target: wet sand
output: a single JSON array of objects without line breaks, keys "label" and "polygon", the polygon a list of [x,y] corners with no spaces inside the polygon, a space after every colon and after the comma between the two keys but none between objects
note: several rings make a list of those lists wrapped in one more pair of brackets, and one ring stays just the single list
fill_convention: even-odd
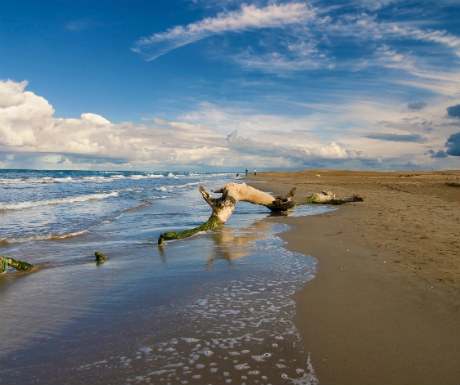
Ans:
[{"label": "wet sand", "polygon": [[291,250],[314,256],[318,259],[317,274],[296,296],[297,308],[296,324],[300,331],[305,347],[311,354],[312,363],[321,384],[333,385],[346,384],[413,385],[460,384],[460,378],[460,180],[460,171],[426,172],[362,172],[322,170],[292,172],[265,172],[248,178],[251,185],[265,191],[285,193],[293,186],[297,186],[297,202],[315,192],[330,190],[340,197],[358,194],[364,197],[364,201],[339,206],[339,210],[317,216],[274,218],[292,226],[294,230],[282,235]]}]

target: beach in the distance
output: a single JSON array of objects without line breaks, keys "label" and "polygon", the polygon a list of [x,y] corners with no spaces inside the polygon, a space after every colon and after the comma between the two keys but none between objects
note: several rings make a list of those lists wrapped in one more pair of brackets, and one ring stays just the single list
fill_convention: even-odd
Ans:
[{"label": "beach in the distance", "polygon": [[340,197],[358,194],[364,197],[364,201],[342,205],[337,211],[310,217],[275,219],[293,226],[293,230],[283,235],[289,249],[314,256],[318,259],[317,275],[296,294],[297,309],[296,324],[300,331],[306,348],[312,352],[312,362],[321,383],[331,385],[347,384],[362,385],[404,384],[409,385],[460,384],[460,246],[459,242],[460,216],[460,171],[418,172],[364,172],[320,170],[293,172],[269,172],[250,177],[252,185],[266,191],[282,192],[293,186],[297,187],[297,200],[316,192],[330,190]]}]

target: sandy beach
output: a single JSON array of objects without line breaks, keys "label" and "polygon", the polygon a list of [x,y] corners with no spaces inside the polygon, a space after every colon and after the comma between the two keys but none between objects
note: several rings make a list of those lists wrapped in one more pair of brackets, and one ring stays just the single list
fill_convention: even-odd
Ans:
[{"label": "sandy beach", "polygon": [[460,217],[460,171],[416,172],[365,172],[322,170],[309,170],[294,172],[266,172],[248,176],[250,184],[262,190],[277,193],[285,193],[293,186],[297,186],[297,202],[313,193],[330,190],[340,197],[358,194],[364,197],[364,202],[349,203],[339,206],[337,211],[316,216],[300,217],[278,217],[268,219],[289,224],[294,229],[283,235],[289,249],[318,258],[317,275],[296,295],[297,309],[296,323],[302,335],[303,344],[309,352],[320,383],[328,385],[393,385],[415,385],[460,384],[460,245],[459,241]]}]

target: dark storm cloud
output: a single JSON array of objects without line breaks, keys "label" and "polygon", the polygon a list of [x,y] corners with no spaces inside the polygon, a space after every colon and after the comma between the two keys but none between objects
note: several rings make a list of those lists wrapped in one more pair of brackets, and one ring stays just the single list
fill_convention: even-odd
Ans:
[{"label": "dark storm cloud", "polygon": [[453,106],[447,108],[447,114],[449,117],[460,118],[460,104]]},{"label": "dark storm cloud", "polygon": [[460,132],[457,133],[453,134],[448,138],[448,139],[445,145],[447,148],[447,154],[453,156],[460,156]]},{"label": "dark storm cloud", "polygon": [[442,150],[440,150],[436,152],[433,150],[429,150],[429,154],[430,153],[432,158],[445,158],[449,156],[460,156],[460,132],[453,134],[446,140],[445,146],[447,149],[446,151]]},{"label": "dark storm cloud", "polygon": [[446,152],[442,150],[440,150],[436,152],[433,150],[429,150],[430,155],[431,153],[431,158],[438,158],[436,159],[442,158],[446,158],[448,156]]}]

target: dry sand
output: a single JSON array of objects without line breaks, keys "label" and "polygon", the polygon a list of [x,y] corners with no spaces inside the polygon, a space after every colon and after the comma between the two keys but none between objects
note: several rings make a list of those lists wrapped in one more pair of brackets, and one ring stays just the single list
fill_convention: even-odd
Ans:
[{"label": "dry sand", "polygon": [[330,190],[340,197],[358,194],[365,198],[363,202],[342,204],[337,211],[310,217],[292,217],[269,219],[283,222],[292,226],[293,230],[283,235],[288,247],[295,251],[314,256],[318,259],[317,276],[296,295],[297,307],[296,322],[321,384],[330,385],[409,385],[439,385],[460,384],[460,171],[426,172],[361,172],[326,170],[309,170],[294,172],[267,172],[249,177],[251,185],[265,191],[285,193],[293,186],[297,186],[297,202],[315,192]]}]

